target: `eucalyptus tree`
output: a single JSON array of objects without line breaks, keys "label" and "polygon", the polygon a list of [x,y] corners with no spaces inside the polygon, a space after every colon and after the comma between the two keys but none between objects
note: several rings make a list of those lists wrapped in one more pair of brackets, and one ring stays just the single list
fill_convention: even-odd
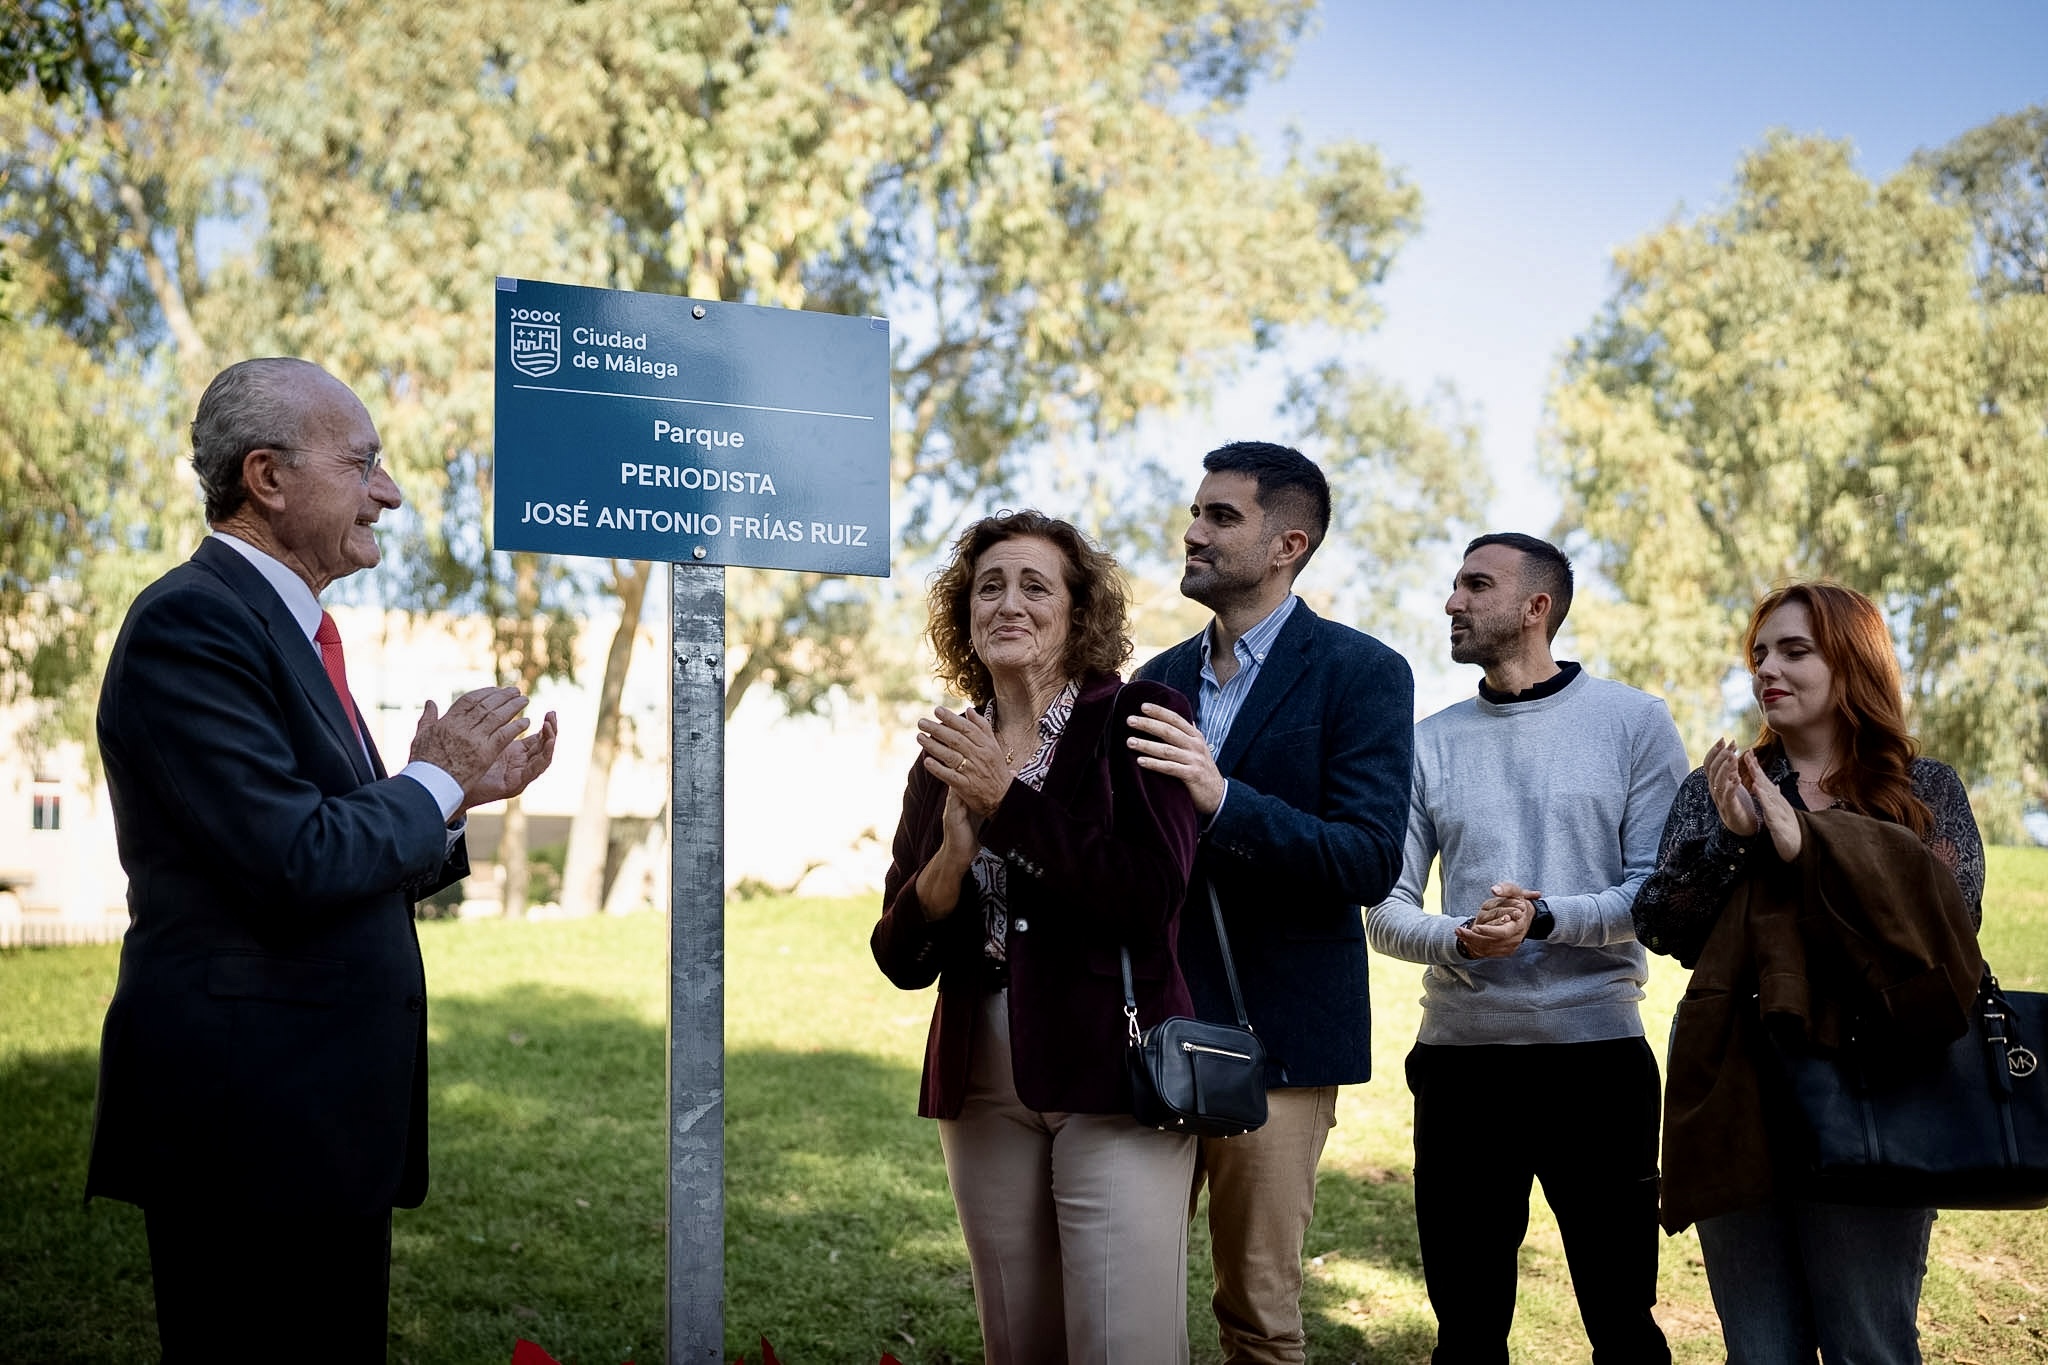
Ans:
[{"label": "eucalyptus tree", "polygon": [[1937,193],[1963,206],[1971,217],[1979,249],[1979,276],[1988,296],[2048,292],[2048,103],[2002,116],[1968,132],[1946,147],[1921,153],[1915,160],[1932,174]]},{"label": "eucalyptus tree", "polygon": [[[410,600],[538,615],[500,662],[546,660],[547,606],[566,609],[569,569],[503,567],[490,547],[492,278],[499,273],[892,317],[898,418],[892,444],[898,562],[917,562],[962,511],[1011,495],[1045,449],[1110,442],[1142,418],[1198,405],[1284,337],[1310,332],[1342,340],[1376,322],[1373,292],[1419,212],[1419,195],[1367,145],[1289,145],[1271,158],[1233,124],[1249,89],[1278,73],[1311,16],[1306,0],[896,0],[884,4],[505,0],[407,7],[343,1],[195,7],[149,104],[85,130],[108,154],[77,164],[63,222],[27,210],[54,243],[104,243],[90,261],[73,251],[55,274],[84,292],[126,289],[163,370],[189,379],[216,355],[271,349],[313,356],[349,378],[377,414],[420,519]],[[873,690],[905,672],[866,647],[882,588],[841,578],[731,573],[729,709],[763,685],[800,710],[843,686]],[[604,792],[618,727],[616,705],[602,709],[567,894],[593,904],[603,861]],[[621,614],[599,695],[617,697],[650,569],[596,565]]]},{"label": "eucalyptus tree", "polygon": [[[2041,200],[2017,219],[1976,216],[1952,190],[1937,193],[1938,152],[1876,184],[1856,172],[1846,143],[1779,136],[1743,161],[1729,203],[1692,221],[1675,221],[1618,253],[1616,292],[1602,315],[1576,342],[1552,396],[1552,465],[1567,485],[1563,524],[1584,534],[1620,600],[1587,603],[1582,631],[1617,675],[1666,695],[1695,749],[1731,719],[1723,700],[1742,620],[1760,592],[1787,576],[1829,576],[1871,593],[1888,611],[1904,659],[1915,722],[1929,746],[1980,784],[1987,824],[2009,832],[2023,795],[2048,795],[2048,611],[2037,582],[2048,557],[2048,296],[2009,284],[2016,255],[2003,242],[2039,239]],[[1980,158],[1969,184],[1997,181]],[[1994,221],[2010,225],[2011,238],[1988,234]]]},{"label": "eucalyptus tree", "polygon": [[37,753],[87,732],[105,643],[132,595],[167,563],[198,523],[197,504],[179,478],[174,439],[182,403],[180,347],[195,336],[205,300],[186,296],[178,242],[200,213],[206,190],[161,144],[179,57],[174,28],[147,6],[82,0],[77,4],[23,6],[0,38],[0,370],[8,379],[0,388],[0,703],[22,704],[29,721],[22,736]]},{"label": "eucalyptus tree", "polygon": [[[501,272],[893,317],[900,420],[893,444],[899,547],[911,558],[926,550],[953,510],[1003,496],[1048,442],[1100,439],[1200,398],[1293,326],[1359,330],[1374,321],[1370,295],[1417,210],[1417,195],[1367,147],[1294,148],[1276,168],[1227,124],[1252,82],[1276,70],[1309,11],[1284,0],[1008,4],[764,5],[715,2],[682,7],[453,4],[415,13],[370,4],[305,8],[234,32],[229,70],[274,151],[265,242],[268,274],[302,294],[298,346],[392,378],[386,408],[418,416],[416,449],[447,467],[488,447],[490,275]],[[882,667],[862,646],[876,607],[873,588],[827,576],[733,572],[729,709],[760,684],[802,709],[841,684],[874,684]],[[603,850],[604,757],[616,743],[616,709],[607,711],[571,857],[570,897],[593,904]],[[620,565],[612,583],[623,610],[602,693],[617,692],[646,570]]]}]

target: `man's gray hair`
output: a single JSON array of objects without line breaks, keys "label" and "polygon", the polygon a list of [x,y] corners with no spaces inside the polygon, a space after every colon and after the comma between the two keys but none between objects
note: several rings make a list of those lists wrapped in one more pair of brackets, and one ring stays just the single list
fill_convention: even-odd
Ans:
[{"label": "man's gray hair", "polygon": [[286,466],[296,466],[301,457],[295,449],[300,434],[307,395],[302,383],[314,375],[327,377],[325,370],[310,362],[286,356],[244,360],[228,367],[214,377],[203,394],[191,426],[192,466],[200,482],[208,523],[218,523],[235,513],[247,499],[242,467],[248,452],[261,448],[279,449]]}]

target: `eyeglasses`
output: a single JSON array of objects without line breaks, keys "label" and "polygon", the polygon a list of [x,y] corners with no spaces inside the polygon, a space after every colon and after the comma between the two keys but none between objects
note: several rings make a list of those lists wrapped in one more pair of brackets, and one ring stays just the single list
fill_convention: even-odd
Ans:
[{"label": "eyeglasses", "polygon": [[[372,482],[383,463],[381,450],[363,454],[346,451],[336,451],[345,461],[360,466],[362,484],[366,487]],[[276,445],[257,448],[272,449],[297,454],[321,453],[314,449]]]}]

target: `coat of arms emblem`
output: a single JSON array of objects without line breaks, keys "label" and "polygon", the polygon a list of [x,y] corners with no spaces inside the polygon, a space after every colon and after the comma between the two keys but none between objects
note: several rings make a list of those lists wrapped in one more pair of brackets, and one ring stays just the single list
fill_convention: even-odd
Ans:
[{"label": "coat of arms emblem", "polygon": [[561,360],[561,340],[559,324],[512,321],[510,325],[510,357],[513,368],[530,377],[543,377],[554,374],[559,368]]}]

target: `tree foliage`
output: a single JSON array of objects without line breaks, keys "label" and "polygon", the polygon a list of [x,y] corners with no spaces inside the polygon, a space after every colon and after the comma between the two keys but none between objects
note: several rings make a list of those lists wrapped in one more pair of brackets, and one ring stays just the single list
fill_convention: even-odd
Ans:
[{"label": "tree foliage", "polygon": [[[0,322],[0,473],[0,488],[8,489],[0,515],[0,703],[32,703],[28,741],[39,749],[86,729],[100,660],[100,638],[110,619],[106,603],[125,604],[164,563],[165,539],[197,524],[195,509],[162,501],[153,388],[129,367],[105,368],[62,331]],[[34,276],[16,281],[15,299],[34,298]]]},{"label": "tree foliage", "polygon": [[[1222,122],[1253,80],[1275,68],[1307,14],[1292,0],[961,3],[751,5],[728,0],[676,10],[612,4],[447,5],[422,13],[364,4],[299,7],[230,31],[224,80],[243,99],[266,148],[265,274],[280,289],[280,329],[292,349],[332,356],[342,372],[387,375],[382,408],[424,473],[463,448],[488,452],[490,278],[497,270],[754,302],[884,314],[897,320],[895,472],[899,542],[915,556],[958,507],[1004,496],[1047,442],[1098,439],[1205,395],[1249,354],[1297,323],[1356,329],[1371,322],[1370,292],[1416,213],[1416,196],[1365,147],[1295,148],[1276,172]],[[733,573],[735,683],[769,683],[800,709],[839,683],[877,681],[857,645],[874,603],[864,584]]]},{"label": "tree foliage", "polygon": [[1971,215],[1980,249],[1979,270],[1985,292],[1993,298],[2012,293],[2048,293],[2048,104],[1995,119],[1965,135],[1946,148],[1922,154],[1915,160],[1932,175],[1938,193],[1963,205]]},{"label": "tree foliage", "polygon": [[170,552],[198,525],[197,507],[176,484],[176,459],[163,444],[179,404],[152,289],[172,282],[152,238],[159,217],[180,212],[181,188],[151,153],[107,135],[119,108],[137,130],[150,125],[159,89],[156,44],[170,33],[157,14],[129,4],[23,5],[0,42],[0,340],[0,557],[0,702],[30,703],[25,738],[37,750],[86,731],[107,633],[136,591],[167,564]]},{"label": "tree foliage", "polygon": [[1327,560],[1342,555],[1348,560],[1348,579],[1334,585],[1333,606],[1346,617],[1396,641],[1415,644],[1440,639],[1440,621],[1388,610],[1403,592],[1441,584],[1423,577],[1430,563],[1417,547],[1449,536],[1457,527],[1476,532],[1494,488],[1481,458],[1479,427],[1447,383],[1419,399],[1370,370],[1329,361],[1291,380],[1282,409],[1302,447],[1322,464],[1331,479],[1333,509],[1330,550],[1320,552]]},{"label": "tree foliage", "polygon": [[153,5],[123,0],[6,0],[0,15],[0,89],[11,90],[30,83],[48,100],[90,101],[102,105],[110,104],[119,88],[137,75],[164,34],[166,16]]},{"label": "tree foliage", "polygon": [[[915,564],[961,513],[1013,494],[1047,448],[1085,449],[1127,433],[1141,417],[1196,406],[1282,337],[1314,328],[1340,339],[1375,322],[1372,293],[1420,211],[1418,193],[1363,144],[1290,145],[1273,162],[1230,122],[1249,89],[1279,71],[1310,15],[1308,0],[892,0],[884,4],[508,0],[403,6],[334,2],[191,6],[113,106],[18,87],[0,102],[0,227],[44,281],[24,326],[59,333],[104,374],[127,376],[165,452],[211,369],[240,354],[285,352],[316,359],[353,384],[375,414],[416,518],[388,587],[413,606],[461,606],[499,618],[504,659],[547,657],[547,622],[505,628],[529,607],[558,622],[588,584],[563,565],[510,563],[490,546],[493,277],[506,274],[893,318],[893,516],[900,559]],[[841,686],[879,692],[908,684],[901,661],[864,646],[882,600],[866,581],[734,570],[730,577],[731,705],[761,685],[803,710]],[[134,530],[107,527],[81,553],[120,554]],[[628,598],[641,570],[619,564],[600,588]],[[160,504],[179,483],[160,456],[150,483]]]},{"label": "tree foliage", "polygon": [[[2043,295],[2010,289],[2006,252],[1962,202],[1936,192],[1938,156],[1875,185],[1855,171],[1846,143],[1778,136],[1742,163],[1729,204],[1690,222],[1674,222],[1617,254],[1618,289],[1602,317],[1577,340],[1552,396],[1551,464],[1566,484],[1563,524],[1585,537],[1620,599],[1577,614],[1591,651],[1622,677],[1668,696],[1694,749],[1731,720],[1723,701],[1741,625],[1755,600],[1776,580],[1828,576],[1873,594],[1894,621],[1916,724],[1927,747],[1985,786],[1990,826],[2009,829],[2023,787],[2039,794],[2048,768],[2048,617],[2035,581],[2048,552],[2048,321]],[[2008,183],[1992,157],[1975,135],[1965,140],[1971,185]]]}]

